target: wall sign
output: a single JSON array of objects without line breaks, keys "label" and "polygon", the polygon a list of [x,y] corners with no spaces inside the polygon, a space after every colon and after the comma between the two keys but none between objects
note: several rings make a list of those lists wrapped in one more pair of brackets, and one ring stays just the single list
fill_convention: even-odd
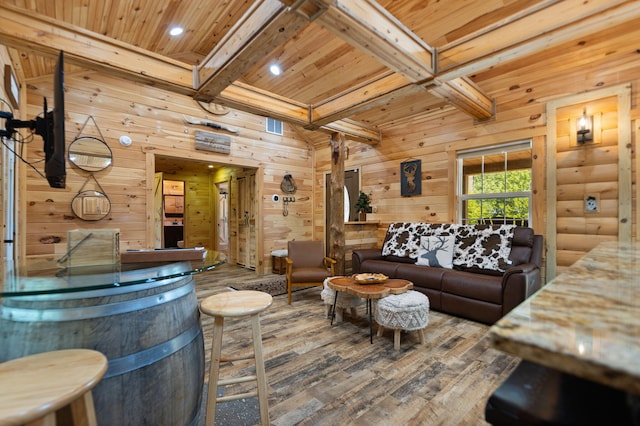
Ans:
[{"label": "wall sign", "polygon": [[10,65],[6,64],[4,71],[4,87],[7,97],[14,109],[19,109],[19,104],[20,88],[17,80]]},{"label": "wall sign", "polygon": [[195,149],[208,151],[226,154],[230,154],[230,146],[231,138],[226,135],[221,135],[214,133],[207,132],[196,130],[195,135]]},{"label": "wall sign", "polygon": [[410,196],[421,195],[421,160],[415,160],[411,161],[407,161],[400,164],[400,172],[401,196]]}]

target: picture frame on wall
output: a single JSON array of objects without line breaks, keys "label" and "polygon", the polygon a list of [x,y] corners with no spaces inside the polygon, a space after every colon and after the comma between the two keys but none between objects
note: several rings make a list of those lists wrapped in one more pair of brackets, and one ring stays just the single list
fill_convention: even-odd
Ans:
[{"label": "picture frame on wall", "polygon": [[12,68],[10,65],[6,64],[4,70],[4,87],[7,98],[14,109],[19,109],[19,103],[20,89],[19,85]]},{"label": "picture frame on wall", "polygon": [[421,195],[421,160],[412,160],[403,162],[400,165],[400,178],[401,196],[406,197]]}]

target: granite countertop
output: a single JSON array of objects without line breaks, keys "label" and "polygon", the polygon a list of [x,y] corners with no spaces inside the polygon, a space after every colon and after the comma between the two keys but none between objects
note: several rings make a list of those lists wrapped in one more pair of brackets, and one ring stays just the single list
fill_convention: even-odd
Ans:
[{"label": "granite countertop", "polygon": [[640,394],[640,243],[606,242],[601,244],[492,326],[489,333],[494,347],[527,360],[636,394]]}]

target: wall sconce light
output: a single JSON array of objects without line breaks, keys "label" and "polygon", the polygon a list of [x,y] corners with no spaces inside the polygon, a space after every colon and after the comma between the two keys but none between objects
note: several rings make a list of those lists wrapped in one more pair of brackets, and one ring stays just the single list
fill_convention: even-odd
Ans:
[{"label": "wall sconce light", "polygon": [[581,145],[587,142],[593,142],[593,115],[588,116],[586,113],[586,109],[583,109],[583,115],[577,120],[577,143]]}]

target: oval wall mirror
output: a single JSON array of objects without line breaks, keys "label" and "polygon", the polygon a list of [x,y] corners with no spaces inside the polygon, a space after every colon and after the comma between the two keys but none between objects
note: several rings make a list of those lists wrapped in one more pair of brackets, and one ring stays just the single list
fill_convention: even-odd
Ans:
[{"label": "oval wall mirror", "polygon": [[107,216],[110,212],[111,204],[109,198],[103,192],[92,190],[80,191],[72,200],[71,205],[73,213],[80,219],[88,221],[95,221],[100,220]]},{"label": "oval wall mirror", "polygon": [[72,141],[68,148],[68,157],[70,162],[82,170],[92,172],[103,170],[111,165],[112,161],[112,152],[108,145],[102,140],[94,137],[85,136],[76,138]]}]

